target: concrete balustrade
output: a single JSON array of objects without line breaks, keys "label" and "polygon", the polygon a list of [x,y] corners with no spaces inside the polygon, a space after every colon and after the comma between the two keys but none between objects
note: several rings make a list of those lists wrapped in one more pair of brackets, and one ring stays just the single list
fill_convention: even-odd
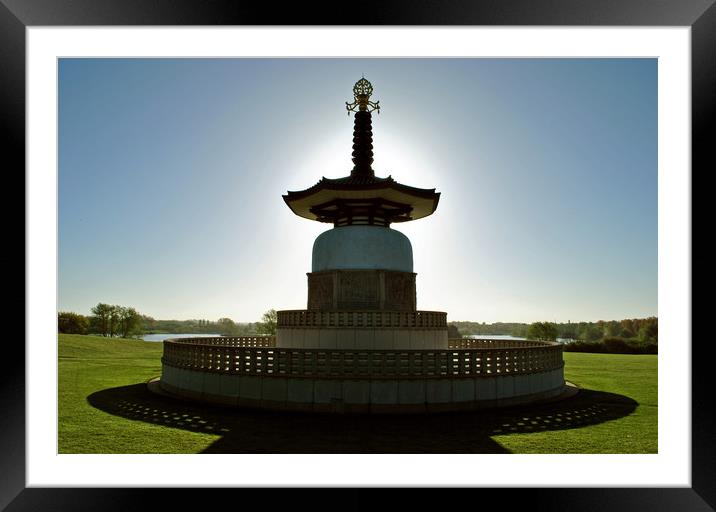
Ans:
[{"label": "concrete balustrade", "polygon": [[[334,412],[423,412],[485,408],[519,404],[552,397],[561,394],[564,387],[562,346],[554,343],[523,341],[520,347],[510,347],[510,340],[472,340],[474,347],[439,350],[325,350],[247,346],[258,341],[249,337],[236,337],[223,346],[217,338],[174,339],[164,341],[163,372],[160,384],[165,391],[188,398],[234,406],[289,410],[304,410]],[[453,346],[465,345],[463,341],[453,339],[448,343]],[[272,339],[266,336],[260,343],[272,343]]]},{"label": "concrete balustrade", "polygon": [[447,329],[447,313],[432,311],[392,311],[370,310],[361,311],[357,310],[332,311],[328,310],[283,310],[277,312],[277,329],[291,328],[426,328]]}]

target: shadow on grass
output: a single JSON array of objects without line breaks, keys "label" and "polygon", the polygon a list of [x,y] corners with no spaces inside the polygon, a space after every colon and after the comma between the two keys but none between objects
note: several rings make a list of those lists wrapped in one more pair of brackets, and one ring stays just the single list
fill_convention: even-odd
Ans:
[{"label": "shadow on grass", "polygon": [[572,398],[546,404],[469,412],[400,416],[351,416],[242,410],[200,404],[157,395],[149,391],[146,384],[136,384],[97,391],[86,398],[94,408],[120,417],[197,432],[222,435],[202,453],[510,453],[490,437],[494,435],[515,434],[580,428],[624,417],[632,413],[639,404],[626,396],[584,389]]}]

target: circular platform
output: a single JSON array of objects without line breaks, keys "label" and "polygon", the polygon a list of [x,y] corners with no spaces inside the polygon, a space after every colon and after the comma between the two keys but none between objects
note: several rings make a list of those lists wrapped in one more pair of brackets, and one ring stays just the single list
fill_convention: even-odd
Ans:
[{"label": "circular platform", "polygon": [[491,408],[532,403],[561,397],[566,391],[563,373],[562,346],[555,343],[500,340],[450,340],[451,348],[444,350],[326,350],[275,347],[273,338],[240,337],[236,338],[187,338],[164,341],[163,372],[159,384],[162,390],[171,395],[210,403],[241,407],[277,410],[346,413],[420,413]]},{"label": "circular platform", "polygon": [[[561,393],[555,395],[547,398],[533,400],[528,403],[534,405],[557,402],[563,400],[573,397],[579,392],[579,388],[573,382],[565,381],[564,386]],[[195,398],[188,398],[180,394],[176,394],[168,391],[162,387],[161,381],[161,377],[156,377],[147,381],[147,386],[149,391],[158,395],[174,399],[183,400],[187,400],[193,402],[202,402],[203,400]],[[231,407],[231,404],[227,404],[223,402],[216,402],[216,405]],[[502,407],[521,405],[517,403],[515,404],[501,404]],[[481,407],[485,409],[490,407]]]}]

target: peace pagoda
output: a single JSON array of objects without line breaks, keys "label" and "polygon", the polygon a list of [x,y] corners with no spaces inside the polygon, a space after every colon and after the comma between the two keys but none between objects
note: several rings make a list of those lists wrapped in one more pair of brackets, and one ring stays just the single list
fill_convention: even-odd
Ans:
[{"label": "peace pagoda", "polygon": [[566,392],[561,344],[548,342],[519,340],[448,339],[447,313],[418,310],[412,246],[408,238],[390,225],[424,218],[436,212],[441,193],[399,183],[391,177],[377,177],[373,169],[372,113],[380,111],[379,101],[372,102],[373,86],[363,77],[353,86],[353,101],[345,104],[349,114],[354,111],[352,168],[348,176],[333,179],[324,177],[308,189],[288,192],[282,197],[291,211],[302,218],[334,225],[317,237],[313,245],[306,309],[278,311],[276,336],[197,338],[172,339],[164,341],[163,372],[158,384],[164,394],[239,407],[342,413],[419,413],[476,409],[522,404],[559,397]]},{"label": "peace pagoda", "polygon": [[[308,275],[308,310],[279,312],[276,346],[295,348],[384,349],[446,349],[448,343],[446,313],[417,311],[416,286],[411,243],[406,236],[390,227],[391,223],[401,223],[423,218],[435,212],[440,196],[434,189],[421,189],[401,184],[391,178],[376,177],[373,168],[372,111],[379,111],[379,103],[370,101],[373,88],[364,77],[353,88],[354,102],[345,104],[348,111],[355,111],[352,160],[354,165],[349,176],[335,179],[323,178],[313,186],[303,191],[289,192],[283,196],[285,202],[296,215],[315,221],[333,224],[333,228],[321,234],[313,243],[312,270]],[[306,331],[305,325],[326,314],[338,322],[321,325],[318,332]]]}]

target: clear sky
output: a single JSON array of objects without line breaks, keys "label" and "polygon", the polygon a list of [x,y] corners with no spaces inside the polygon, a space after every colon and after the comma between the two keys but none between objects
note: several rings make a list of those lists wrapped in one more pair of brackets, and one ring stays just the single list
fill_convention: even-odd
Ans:
[{"label": "clear sky", "polygon": [[404,184],[441,191],[440,204],[432,217],[392,226],[409,237],[413,246],[419,309],[448,311],[448,320],[470,320],[483,322],[592,321],[657,315],[657,59],[381,59],[60,59],[59,72],[59,309],[87,314],[98,301],[129,306],[156,318],[257,321],[266,309],[305,309],[313,239],[332,226],[295,217],[280,197],[288,190],[304,190],[323,177],[342,177],[350,172],[353,118],[345,114],[345,101],[352,101],[352,85],[363,75],[372,82],[382,113],[373,116],[374,171]]}]

